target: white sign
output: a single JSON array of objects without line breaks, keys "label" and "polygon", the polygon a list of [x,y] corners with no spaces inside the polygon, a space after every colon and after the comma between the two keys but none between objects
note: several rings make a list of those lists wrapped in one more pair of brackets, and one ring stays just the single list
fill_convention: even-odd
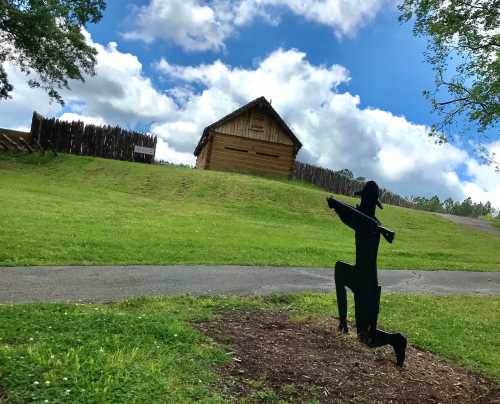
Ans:
[{"label": "white sign", "polygon": [[141,146],[137,146],[137,144],[134,148],[134,152],[136,153],[140,153],[144,154],[153,155],[155,154],[155,148]]}]

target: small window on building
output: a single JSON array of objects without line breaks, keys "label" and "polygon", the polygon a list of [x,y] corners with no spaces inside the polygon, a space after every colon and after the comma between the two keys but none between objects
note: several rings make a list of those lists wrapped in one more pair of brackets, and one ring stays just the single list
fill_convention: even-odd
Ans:
[{"label": "small window on building", "polygon": [[256,152],[257,155],[266,156],[266,157],[279,158],[279,155],[269,153],[261,152]]},{"label": "small window on building", "polygon": [[247,150],[240,148],[229,146],[225,146],[224,148],[228,150],[230,150],[240,152],[248,153],[248,150]]},{"label": "small window on building", "polygon": [[263,113],[255,112],[252,115],[250,130],[258,132],[264,132],[264,129],[265,117]]}]

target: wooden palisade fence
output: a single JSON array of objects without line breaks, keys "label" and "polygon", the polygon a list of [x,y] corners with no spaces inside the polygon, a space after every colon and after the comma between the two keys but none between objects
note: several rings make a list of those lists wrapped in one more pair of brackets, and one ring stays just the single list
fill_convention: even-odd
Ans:
[{"label": "wooden palisade fence", "polygon": [[31,126],[31,142],[45,150],[49,149],[57,152],[100,157],[112,159],[151,163],[154,159],[154,155],[139,153],[134,153],[135,146],[141,146],[156,149],[157,137],[123,129],[118,127],[87,125],[80,121],[66,122],[54,118],[47,119],[34,111]]},{"label": "wooden palisade fence", "polygon": [[[295,164],[292,178],[299,180],[308,182],[318,186],[332,193],[350,196],[363,188],[365,182],[356,180],[348,177],[338,172],[296,161]],[[401,196],[384,189],[380,189],[382,194],[380,199],[383,203],[410,208],[416,208],[416,205],[411,201]]]}]

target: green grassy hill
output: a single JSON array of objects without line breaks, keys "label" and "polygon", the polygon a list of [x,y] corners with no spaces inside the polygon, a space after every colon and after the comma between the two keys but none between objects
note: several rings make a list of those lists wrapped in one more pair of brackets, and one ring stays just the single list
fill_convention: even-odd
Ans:
[{"label": "green grassy hill", "polygon": [[[129,264],[222,264],[312,266],[333,266],[338,259],[354,261],[354,235],[326,206],[326,192],[303,183],[244,175],[131,163],[93,158],[64,155],[58,157],[0,154],[0,265]],[[500,237],[460,226],[428,213],[389,206],[378,214],[386,226],[397,232],[393,245],[381,241],[379,266],[383,268],[500,270]],[[342,197],[353,204],[353,199]]]}]

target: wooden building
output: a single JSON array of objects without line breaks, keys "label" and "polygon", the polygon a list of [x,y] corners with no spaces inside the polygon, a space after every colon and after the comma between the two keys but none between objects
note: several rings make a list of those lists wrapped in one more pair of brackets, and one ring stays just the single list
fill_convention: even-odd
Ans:
[{"label": "wooden building", "polygon": [[288,176],[292,174],[295,158],[302,145],[284,121],[264,97],[259,97],[205,128],[194,153],[197,157],[196,168],[226,171],[250,172],[278,176]]}]

